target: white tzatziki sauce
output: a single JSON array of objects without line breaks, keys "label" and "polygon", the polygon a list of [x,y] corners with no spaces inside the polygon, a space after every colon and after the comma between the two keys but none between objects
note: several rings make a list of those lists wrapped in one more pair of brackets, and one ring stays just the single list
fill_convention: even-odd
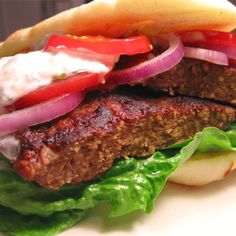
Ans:
[{"label": "white tzatziki sauce", "polygon": [[20,144],[19,140],[18,140],[13,136],[15,135],[8,135],[4,137],[0,137],[0,153],[1,153],[7,158],[11,160],[16,159],[18,157],[20,150]]},{"label": "white tzatziki sauce", "polygon": [[95,60],[85,56],[80,56],[77,54],[70,54],[62,51],[54,52],[36,51],[23,54],[18,54],[14,56],[0,58],[0,114],[4,114],[4,106],[11,104],[19,98],[34,90],[51,83],[54,77],[64,74],[68,75],[74,72],[83,71],[102,73],[102,72],[106,73],[110,70],[107,66],[95,59]]}]

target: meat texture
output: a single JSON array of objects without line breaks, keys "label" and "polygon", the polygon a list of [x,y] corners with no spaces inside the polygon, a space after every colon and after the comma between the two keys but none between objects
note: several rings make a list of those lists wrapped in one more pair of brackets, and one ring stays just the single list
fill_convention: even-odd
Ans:
[{"label": "meat texture", "polygon": [[204,101],[181,97],[142,98],[129,95],[115,94],[100,94],[91,96],[84,101],[77,109],[63,117],[52,122],[38,126],[30,128],[21,133],[15,134],[21,145],[21,152],[19,157],[14,163],[15,170],[25,179],[38,182],[41,185],[50,188],[56,189],[67,183],[78,184],[95,178],[111,167],[115,159],[121,157],[146,157],[151,155],[156,149],[160,149],[175,143],[180,142],[191,137],[197,132],[208,126],[214,126],[225,130],[235,118],[235,111],[233,108]]},{"label": "meat texture", "polygon": [[167,92],[172,95],[184,95],[197,97],[216,100],[217,101],[227,102],[236,105],[236,69],[233,69],[226,66],[221,66],[203,61],[199,60],[191,59],[183,59],[180,63],[170,70],[166,72],[160,74],[143,82],[143,84],[154,90],[159,91]]}]

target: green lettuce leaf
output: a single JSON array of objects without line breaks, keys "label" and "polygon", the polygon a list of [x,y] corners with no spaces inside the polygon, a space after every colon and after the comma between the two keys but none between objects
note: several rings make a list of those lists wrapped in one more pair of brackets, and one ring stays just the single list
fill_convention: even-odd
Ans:
[{"label": "green lettuce leaf", "polygon": [[17,212],[8,208],[0,206],[0,226],[1,232],[8,235],[23,236],[49,236],[54,235],[65,230],[69,228],[82,219],[86,211],[78,210],[67,211],[57,212],[50,216],[46,218],[34,215],[24,216]]},{"label": "green lettuce leaf", "polygon": [[[236,151],[236,126],[234,123],[229,130],[225,132],[215,128],[206,128],[203,132],[197,133],[193,139],[172,146],[164,150],[157,152],[147,159],[137,159],[133,158],[125,159],[121,159],[114,164],[114,166],[103,175],[95,180],[80,186],[72,185],[66,186],[57,191],[50,190],[42,188],[33,183],[26,182],[20,179],[13,171],[4,169],[0,171],[0,212],[0,232],[12,235],[53,235],[69,227],[80,220],[85,213],[96,205],[102,203],[109,203],[111,207],[110,217],[120,216],[136,210],[142,210],[147,212],[151,212],[155,200],[163,188],[170,174],[180,165],[190,158],[194,152],[206,152],[232,150]],[[26,219],[32,219],[29,224],[26,224]],[[67,216],[71,214],[71,218]]]}]

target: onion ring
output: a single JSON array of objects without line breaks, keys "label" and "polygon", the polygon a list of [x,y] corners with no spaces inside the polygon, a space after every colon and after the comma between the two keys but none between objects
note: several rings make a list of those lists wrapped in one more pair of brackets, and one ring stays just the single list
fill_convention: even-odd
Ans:
[{"label": "onion ring", "polygon": [[215,64],[228,66],[229,65],[228,58],[226,54],[221,52],[207,49],[190,47],[184,47],[184,56],[190,58],[198,59],[210,62]]},{"label": "onion ring", "polygon": [[125,69],[119,70],[112,72],[106,84],[110,86],[116,85],[129,84],[135,83],[135,82],[144,80],[166,71],[172,68],[180,62],[184,55],[184,48],[182,43],[179,37],[173,34],[171,34],[165,37],[167,38],[169,44],[169,48],[164,52],[156,57],[144,62],[134,66]]},{"label": "onion ring", "polygon": [[6,114],[0,116],[0,137],[14,132],[20,130],[27,128],[27,127],[47,122],[66,114],[76,108],[82,101],[86,93],[75,93],[73,94],[67,94],[48,101],[37,105],[10,113]]}]

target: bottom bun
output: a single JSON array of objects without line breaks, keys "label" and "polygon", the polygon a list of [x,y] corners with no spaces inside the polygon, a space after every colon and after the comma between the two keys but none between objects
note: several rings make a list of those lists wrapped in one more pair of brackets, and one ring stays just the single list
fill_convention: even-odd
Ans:
[{"label": "bottom bun", "polygon": [[187,161],[181,166],[170,176],[168,180],[175,183],[193,186],[199,186],[207,184],[224,178],[236,168],[236,151],[225,151],[223,152],[201,153],[195,154]]}]

